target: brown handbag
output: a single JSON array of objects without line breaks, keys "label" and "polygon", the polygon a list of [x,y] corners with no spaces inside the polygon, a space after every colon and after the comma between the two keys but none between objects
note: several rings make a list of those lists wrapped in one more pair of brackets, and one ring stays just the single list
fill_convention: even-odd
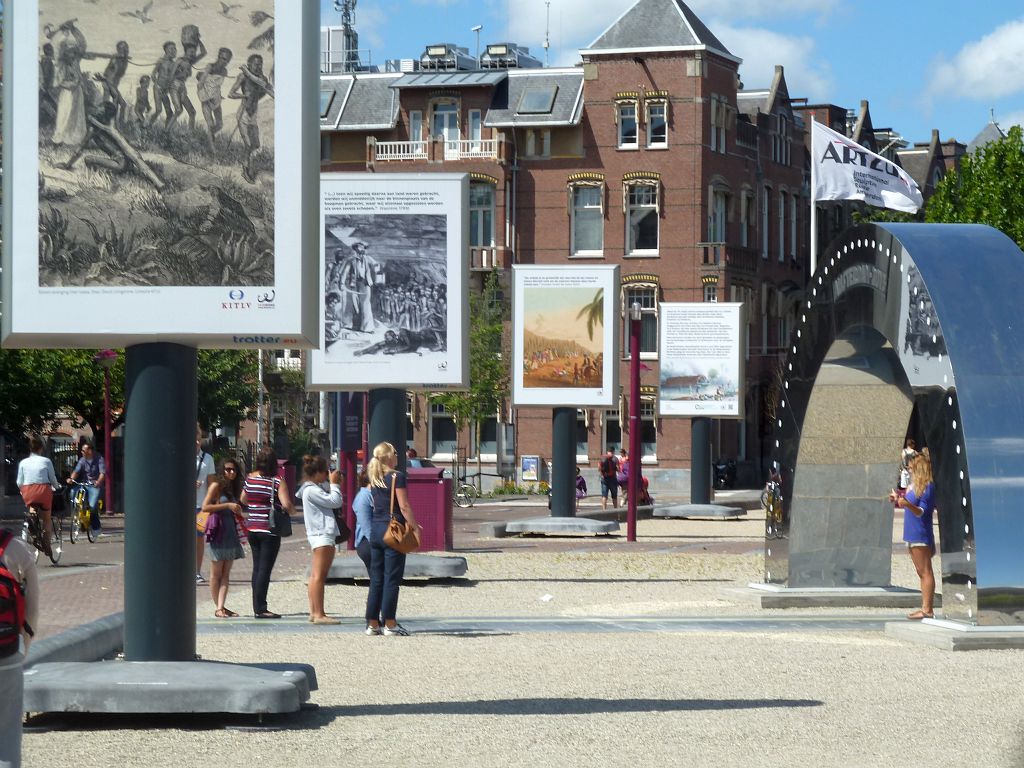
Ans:
[{"label": "brown handbag", "polygon": [[406,554],[416,551],[420,545],[419,531],[413,526],[395,517],[395,488],[396,478],[393,474],[391,486],[390,503],[390,521],[388,527],[383,536],[383,541],[386,545],[399,552]]}]

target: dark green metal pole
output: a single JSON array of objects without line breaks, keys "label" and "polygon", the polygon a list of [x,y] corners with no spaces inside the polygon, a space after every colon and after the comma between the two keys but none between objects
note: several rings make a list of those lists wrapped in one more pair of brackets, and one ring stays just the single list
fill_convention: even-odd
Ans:
[{"label": "dark green metal pole", "polygon": [[552,416],[552,480],[551,484],[552,494],[551,517],[575,517],[575,487],[577,410],[573,408],[554,408]]},{"label": "dark green metal pole", "polygon": [[126,402],[124,463],[125,535],[125,658],[130,661],[194,661],[196,654],[195,521],[195,436],[197,416],[197,349],[161,341],[126,348]]},{"label": "dark green metal pole", "polygon": [[690,504],[711,504],[711,419],[704,417],[692,418],[691,427],[691,483]]},{"label": "dark green metal pole", "polygon": [[369,420],[368,431],[369,453],[366,457],[366,464],[372,456],[372,452],[375,446],[381,442],[389,442],[393,444],[398,454],[398,468],[404,471],[406,467],[406,428],[407,396],[405,390],[382,388],[369,391]]}]

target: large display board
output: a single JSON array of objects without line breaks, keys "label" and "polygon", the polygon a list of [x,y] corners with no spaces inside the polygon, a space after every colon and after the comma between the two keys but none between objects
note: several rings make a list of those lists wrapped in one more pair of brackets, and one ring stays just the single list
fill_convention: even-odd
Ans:
[{"label": "large display board", "polygon": [[315,390],[354,390],[388,387],[418,390],[462,389],[468,386],[468,175],[445,173],[397,174],[356,173],[321,175],[321,249],[319,277],[321,348],[310,353],[307,369],[307,388]]},{"label": "large display board", "polygon": [[230,4],[212,2],[127,4],[113,0],[22,0],[4,3],[4,142],[3,345],[10,347],[92,347],[163,341],[214,347],[308,347],[317,344],[315,308],[303,306],[303,294],[313,296],[317,244],[316,211],[319,142],[316,63],[319,6],[312,0],[238,0]]},{"label": "large display board", "polygon": [[742,418],[744,398],[744,311],[742,303],[660,303],[659,372],[659,413],[663,416]]},{"label": "large display board", "polygon": [[619,394],[618,369],[619,354],[616,311],[619,287],[619,268],[615,266],[513,266],[513,401],[516,406],[563,407],[616,406]]}]

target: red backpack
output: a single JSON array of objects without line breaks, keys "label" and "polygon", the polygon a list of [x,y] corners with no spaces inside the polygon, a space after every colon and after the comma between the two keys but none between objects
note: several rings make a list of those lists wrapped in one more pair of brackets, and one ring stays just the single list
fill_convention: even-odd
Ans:
[{"label": "red backpack", "polygon": [[0,659],[16,654],[19,650],[19,640],[25,624],[25,600],[21,583],[3,562],[3,556],[13,536],[10,530],[0,530]]}]

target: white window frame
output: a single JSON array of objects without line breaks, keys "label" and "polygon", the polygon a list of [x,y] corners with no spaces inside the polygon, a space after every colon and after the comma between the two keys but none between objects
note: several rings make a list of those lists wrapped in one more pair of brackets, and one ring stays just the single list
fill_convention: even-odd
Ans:
[{"label": "white window frame", "polygon": [[423,112],[420,110],[412,110],[408,113],[409,117],[409,131],[410,141],[417,142],[421,142],[423,139],[422,130],[423,132]]},{"label": "white window frame", "polygon": [[531,158],[550,158],[551,136],[550,129],[525,129],[524,157]]},{"label": "white window frame", "polygon": [[[621,100],[616,103],[617,148],[634,150],[639,148],[639,135],[638,102],[633,100]],[[632,124],[633,136],[631,141],[627,141],[623,130],[630,121]],[[631,111],[631,115],[626,114]]]},{"label": "white window frame", "polygon": [[[486,188],[490,190],[490,202],[489,206],[474,205],[472,193],[470,197],[470,241],[471,247],[492,247],[495,243],[495,207],[496,189],[495,185],[484,181],[471,181],[471,190],[475,188]],[[474,217],[474,212],[489,212],[490,229],[489,238],[482,230],[479,232],[473,231],[478,227],[474,227],[474,218],[479,225],[487,217],[481,216]]]},{"label": "white window frame", "polygon": [[706,303],[718,303],[718,287],[717,283],[710,283],[703,286],[703,301]]},{"label": "white window frame", "polygon": [[[578,437],[582,427],[585,434],[589,435],[589,428],[587,414],[584,409],[577,409],[576,430],[573,443],[576,450],[576,462],[579,464],[585,464],[589,463],[589,439],[585,442],[586,448],[582,454],[578,452],[580,445]],[[588,488],[588,495],[593,495],[593,491]]]},{"label": "white window frame", "polygon": [[786,257],[786,251],[785,244],[787,228],[786,213],[789,196],[785,190],[780,190],[779,195],[779,202],[777,215],[778,221],[778,262],[784,262]]},{"label": "white window frame", "polygon": [[796,195],[791,195],[790,206],[790,247],[789,251],[791,259],[795,261],[797,256],[798,221],[798,210],[799,206],[796,203]]},{"label": "white window frame", "polygon": [[[646,283],[633,283],[622,287],[623,344],[622,342],[623,360],[631,359],[632,351],[629,347],[631,314],[632,303],[639,300],[641,311],[641,324],[646,318],[654,316],[655,326],[653,338],[654,349],[645,351],[642,347],[639,354],[641,360],[658,360],[659,316],[658,310],[659,304],[659,289],[656,284]],[[643,336],[641,334],[641,345]]]},{"label": "white window frame", "polygon": [[[601,435],[601,454],[608,450],[612,450],[617,454],[621,448],[626,447],[628,450],[628,440],[625,432],[623,426],[622,412],[617,409],[607,409],[602,412]],[[608,430],[610,421],[616,423],[619,429],[619,442],[613,445],[609,445]]]},{"label": "white window frame", "polygon": [[767,260],[769,256],[770,244],[770,212],[771,190],[770,186],[762,186],[761,201],[761,258]]},{"label": "white window frame", "polygon": [[653,432],[655,440],[649,453],[644,453],[644,445],[641,441],[641,463],[657,463],[657,401],[652,399],[645,399],[642,397],[640,403],[640,419],[641,425],[650,424],[653,428]]},{"label": "white window frame", "polygon": [[711,203],[708,221],[708,243],[727,243],[727,223],[728,201],[729,195],[726,189],[713,189],[711,195]]},{"label": "white window frame", "polygon": [[[605,191],[603,183],[596,184],[588,183],[576,183],[569,186],[570,240],[570,253],[572,257],[604,257],[604,252]],[[600,249],[579,250],[576,246],[576,238],[577,210],[594,210],[595,208],[599,211],[600,243]],[[595,191],[597,196],[597,204],[577,205],[577,193],[583,191]]]},{"label": "white window frame", "polygon": [[483,128],[482,121],[482,111],[478,109],[470,109],[468,113],[467,128],[468,134],[467,138],[472,142],[471,147],[472,151],[476,152],[480,152],[481,142],[483,137],[482,132]]},{"label": "white window frame", "polygon": [[[624,211],[626,219],[625,226],[625,257],[635,256],[645,257],[658,256],[660,249],[660,182],[653,182],[632,180],[624,183]],[[656,239],[658,243],[654,249],[647,248],[641,249],[633,247],[634,243],[633,227],[632,223],[634,211],[653,211],[657,225]],[[638,196],[643,189],[646,200],[638,203],[634,203],[634,191]]]},{"label": "white window frame", "polygon": [[[437,461],[452,461],[455,457],[455,451],[447,452],[439,452],[435,450],[435,421],[446,420],[452,423],[454,429],[455,426],[453,418],[440,403],[430,402],[428,433],[428,447],[431,454],[431,459]],[[458,432],[456,428],[455,439],[456,452],[458,447]]]},{"label": "white window frame", "polygon": [[[668,101],[657,99],[655,100],[649,100],[646,105],[646,117],[647,121],[646,136],[647,137],[646,144],[647,148],[660,149],[668,147]],[[653,115],[654,110],[661,110],[664,135],[661,140],[655,140],[653,133],[653,128],[654,124]]]}]

